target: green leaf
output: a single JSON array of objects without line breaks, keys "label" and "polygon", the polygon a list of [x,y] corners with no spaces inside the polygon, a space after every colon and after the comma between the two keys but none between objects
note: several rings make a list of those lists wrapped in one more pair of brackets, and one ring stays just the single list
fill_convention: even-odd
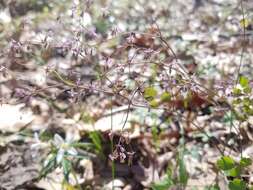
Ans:
[{"label": "green leaf", "polygon": [[216,184],[214,185],[212,185],[204,188],[204,190],[220,190],[219,186]]},{"label": "green leaf", "polygon": [[239,179],[234,179],[234,180],[229,182],[229,189],[232,190],[246,190],[247,186],[245,182]]},{"label": "green leaf", "polygon": [[40,174],[39,178],[43,178],[44,177],[57,167],[56,161],[56,157],[57,155],[52,153],[50,154],[49,154],[44,162],[44,165],[40,172]]},{"label": "green leaf", "polygon": [[180,157],[179,155],[179,182],[185,186],[187,183],[188,179],[188,175],[184,161],[183,156],[182,154]]},{"label": "green leaf", "polygon": [[149,102],[149,105],[153,108],[157,108],[159,106],[159,102],[155,101],[157,100],[153,100]]},{"label": "green leaf", "polygon": [[218,160],[217,163],[218,168],[225,171],[225,170],[229,170],[233,168],[234,166],[235,168],[235,162],[231,157],[227,156],[222,156],[224,157],[220,157],[222,158]]},{"label": "green leaf", "polygon": [[243,28],[247,28],[250,24],[250,23],[249,19],[243,18],[245,19],[241,19],[240,22],[240,26]]},{"label": "green leaf", "polygon": [[252,160],[249,158],[241,158],[240,163],[241,168],[242,167],[246,167],[251,165],[252,164]]},{"label": "green leaf", "polygon": [[223,122],[227,123],[231,125],[233,124],[233,122],[236,118],[234,113],[230,111],[226,113],[223,119]]},{"label": "green leaf", "polygon": [[103,34],[107,32],[105,31],[107,31],[109,27],[109,23],[102,19],[98,20],[94,23],[94,24],[96,28],[97,32]]},{"label": "green leaf", "polygon": [[167,92],[163,92],[161,95],[161,102],[166,102],[171,100],[171,94]]},{"label": "green leaf", "polygon": [[156,95],[157,97],[157,91],[152,87],[147,87],[146,89],[145,87],[144,94],[144,98],[148,100],[153,100]]},{"label": "green leaf", "polygon": [[232,177],[236,177],[240,176],[241,172],[241,167],[238,166],[231,169],[232,170],[227,170],[226,173],[227,175]]},{"label": "green leaf", "polygon": [[53,138],[53,136],[52,132],[48,130],[46,130],[42,131],[39,135],[39,139],[42,141],[48,141]]},{"label": "green leaf", "polygon": [[102,153],[102,144],[99,133],[96,131],[92,131],[94,132],[90,132],[89,135],[90,138],[95,146],[97,150],[97,152]]},{"label": "green leaf", "polygon": [[62,161],[62,164],[64,176],[67,181],[68,181],[70,172],[71,172],[72,166],[71,167],[71,162],[67,159],[64,158]]},{"label": "green leaf", "polygon": [[251,93],[252,89],[248,86],[249,87],[245,87],[243,90],[243,92],[247,94]]},{"label": "green leaf", "polygon": [[168,176],[166,176],[163,180],[152,185],[152,189],[155,190],[168,190],[173,184],[174,186],[173,180]]},{"label": "green leaf", "polygon": [[242,76],[240,78],[240,85],[244,88],[248,87],[249,85],[249,81],[246,77]]},{"label": "green leaf", "polygon": [[77,142],[73,142],[75,143],[71,143],[71,146],[75,148],[89,149],[92,148],[92,144],[91,143]]},{"label": "green leaf", "polygon": [[233,89],[233,94],[236,95],[240,95],[242,93],[241,90],[242,89],[236,88]]},{"label": "green leaf", "polygon": [[154,141],[155,143],[156,141],[156,144],[159,139],[158,135],[159,133],[158,128],[155,124],[155,126],[152,126],[151,131],[152,137]]}]

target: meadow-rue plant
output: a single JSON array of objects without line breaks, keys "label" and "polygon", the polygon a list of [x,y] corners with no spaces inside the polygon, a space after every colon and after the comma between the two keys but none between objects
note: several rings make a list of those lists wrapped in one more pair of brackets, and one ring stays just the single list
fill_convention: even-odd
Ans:
[{"label": "meadow-rue plant", "polygon": [[[38,3],[27,4],[30,0],[5,2],[0,0],[0,8],[9,9],[11,23],[2,24],[0,18],[0,40],[7,38],[0,45],[0,85],[0,98],[0,103],[24,102],[38,118],[38,123],[43,122],[43,130],[35,132],[31,147],[33,157],[44,158],[40,177],[45,177],[56,169],[61,171],[63,175],[62,189],[73,189],[80,184],[76,178],[83,175],[83,164],[79,160],[91,158],[96,153],[96,160],[102,160],[103,167],[95,168],[94,172],[99,171],[99,176],[111,165],[111,176],[113,180],[122,175],[115,167],[128,167],[133,164],[134,168],[127,168],[130,180],[139,185],[136,189],[151,188],[158,190],[176,187],[185,188],[191,176],[197,176],[200,167],[184,158],[185,154],[203,145],[203,152],[210,153],[204,147],[214,148],[221,154],[214,167],[214,163],[208,162],[214,175],[219,172],[227,178],[227,185],[230,190],[250,189],[250,169],[252,165],[252,158],[242,157],[244,149],[251,143],[253,108],[252,74],[250,68],[245,71],[244,58],[250,60],[251,15],[246,14],[246,1],[239,0],[235,16],[224,14],[223,7],[231,7],[220,2],[213,7],[211,2],[194,1],[194,9],[188,11],[188,2],[183,6],[182,13],[190,12],[194,17],[184,19],[184,14],[180,17],[180,10],[176,16],[185,23],[176,23],[166,22],[176,7],[182,7],[180,2],[169,3],[177,5],[162,7],[162,3],[168,4],[168,1],[159,1],[156,8],[155,2],[136,1],[136,3],[126,1],[128,9],[136,6],[139,13],[143,2],[145,14],[139,15],[131,10],[122,21],[119,16],[125,14],[126,3],[122,3],[123,12],[111,2],[107,1],[101,4],[95,1],[65,1],[60,3],[56,1],[47,1],[42,10],[32,9],[32,5]],[[63,128],[66,136],[54,133],[54,127],[61,128],[63,119],[74,120],[73,129],[77,123],[80,127],[75,128],[83,142],[76,139]],[[140,172],[140,165],[155,168],[153,174],[164,175],[159,182],[149,180],[150,173]],[[204,10],[211,7],[216,9],[220,16],[204,15],[204,11],[194,11],[200,7]],[[122,126],[114,126],[114,121],[118,120],[118,109],[126,115]],[[108,122],[102,122],[102,130],[95,130],[102,119],[109,119],[110,128],[103,126]],[[215,180],[215,184],[207,184],[206,189],[219,190],[218,184]],[[86,177],[93,189],[97,178]],[[174,157],[168,161],[164,158],[169,151]],[[25,7],[30,9],[19,15],[18,11]],[[200,19],[194,19],[195,13],[203,15]],[[225,25],[221,28],[216,27],[220,20]],[[55,114],[59,114],[59,123],[54,121]],[[203,158],[197,161],[205,161],[208,154],[203,154]],[[241,53],[239,64],[237,60],[239,49]],[[43,11],[37,16],[31,16],[38,11]],[[7,135],[2,133],[0,124],[0,137]],[[188,166],[197,170],[187,171]],[[237,26],[229,22],[235,19]],[[73,176],[77,182],[70,183]],[[238,155],[229,155],[234,150]],[[126,129],[128,124],[133,130]],[[2,175],[0,170],[0,188]],[[20,1],[22,6],[17,10]],[[0,115],[11,115],[4,112]],[[192,29],[200,29],[197,33]],[[230,39],[232,43],[224,43]],[[138,116],[132,120],[132,115]],[[124,135],[125,129],[129,135]],[[170,166],[165,172],[166,165]],[[25,134],[26,130],[19,134]]]}]

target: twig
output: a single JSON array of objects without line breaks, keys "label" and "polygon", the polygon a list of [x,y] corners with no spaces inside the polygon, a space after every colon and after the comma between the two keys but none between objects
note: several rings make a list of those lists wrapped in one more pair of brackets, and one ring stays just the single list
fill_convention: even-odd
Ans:
[{"label": "twig", "polygon": [[240,1],[241,8],[243,19],[243,40],[242,49],[241,53],[239,66],[237,72],[236,84],[234,85],[238,84],[240,76],[240,72],[243,62],[243,57],[245,50],[245,44],[244,44],[246,41],[246,32],[245,19],[245,15],[243,5],[243,0]]}]

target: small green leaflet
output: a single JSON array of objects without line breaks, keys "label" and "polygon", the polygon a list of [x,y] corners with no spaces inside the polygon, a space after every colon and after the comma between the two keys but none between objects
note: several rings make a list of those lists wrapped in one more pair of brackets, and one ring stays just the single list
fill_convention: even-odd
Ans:
[{"label": "small green leaflet", "polygon": [[156,95],[157,97],[157,91],[152,87],[147,87],[146,89],[145,87],[144,94],[144,98],[148,100],[153,100]]},{"label": "small green leaflet", "polygon": [[224,156],[220,158],[217,162],[217,164],[218,168],[225,171],[225,170],[229,170],[235,167],[235,162],[231,157],[227,156]]},{"label": "small green leaflet", "polygon": [[229,189],[232,190],[246,190],[247,186],[245,182],[239,179],[234,179],[234,180],[229,182]]}]

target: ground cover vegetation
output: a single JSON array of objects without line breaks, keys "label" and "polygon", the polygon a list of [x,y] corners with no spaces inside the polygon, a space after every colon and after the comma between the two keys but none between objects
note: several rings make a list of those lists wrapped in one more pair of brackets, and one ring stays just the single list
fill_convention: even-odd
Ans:
[{"label": "ground cover vegetation", "polygon": [[253,190],[253,93],[252,44],[253,2],[249,0],[187,0],[183,1],[163,0],[72,0],[53,1],[47,0],[0,0],[0,190],[21,189],[56,189],[73,190],[90,189],[139,190],[143,189],[164,190],[199,190]]}]

